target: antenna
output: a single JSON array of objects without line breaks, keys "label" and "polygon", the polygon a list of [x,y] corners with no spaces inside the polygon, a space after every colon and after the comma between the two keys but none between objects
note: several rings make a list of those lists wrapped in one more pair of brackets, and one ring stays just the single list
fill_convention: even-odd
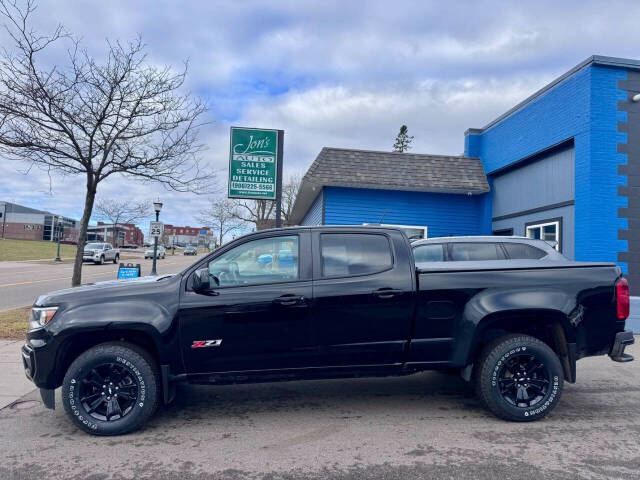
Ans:
[{"label": "antenna", "polygon": [[389,214],[389,209],[385,210],[378,223],[379,223],[380,225],[386,216],[388,212]]}]

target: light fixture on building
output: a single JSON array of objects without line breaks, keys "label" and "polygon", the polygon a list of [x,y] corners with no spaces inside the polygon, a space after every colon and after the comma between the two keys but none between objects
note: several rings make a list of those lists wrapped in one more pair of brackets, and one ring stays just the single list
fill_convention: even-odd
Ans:
[{"label": "light fixture on building", "polygon": [[632,97],[632,101],[635,102],[640,102],[640,93],[637,94]]}]

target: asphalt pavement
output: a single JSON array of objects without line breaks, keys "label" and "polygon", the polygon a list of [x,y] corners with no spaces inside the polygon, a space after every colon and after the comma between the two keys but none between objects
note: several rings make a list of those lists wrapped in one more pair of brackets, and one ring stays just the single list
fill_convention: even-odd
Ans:
[{"label": "asphalt pavement", "polygon": [[[456,375],[432,372],[405,377],[219,386],[179,386],[174,406],[163,407],[142,431],[119,437],[91,437],[72,426],[61,409],[45,410],[34,391],[0,411],[0,478],[8,480],[53,478],[58,479],[223,479],[332,479],[503,479],[636,479],[640,470],[640,372],[637,361],[618,365],[605,356],[578,361],[578,384],[567,384],[559,405],[546,419],[533,423],[511,423],[496,419],[479,406],[467,384]],[[628,350],[639,358],[640,344]]]},{"label": "asphalt pavement", "polygon": [[[31,305],[39,295],[52,291],[70,287],[73,267],[72,263],[50,264],[44,264],[33,262],[0,262],[0,310],[8,309]],[[118,265],[111,263],[96,265],[92,263],[83,264],[82,283],[92,283],[116,278]],[[203,256],[185,256],[181,253],[174,256],[167,254],[166,259],[157,259],[157,270],[159,274],[178,273]],[[152,266],[152,259],[144,260],[141,252],[134,252],[122,251],[120,255],[138,255],[140,258],[122,260],[123,263],[141,263],[142,275],[150,274]]]}]

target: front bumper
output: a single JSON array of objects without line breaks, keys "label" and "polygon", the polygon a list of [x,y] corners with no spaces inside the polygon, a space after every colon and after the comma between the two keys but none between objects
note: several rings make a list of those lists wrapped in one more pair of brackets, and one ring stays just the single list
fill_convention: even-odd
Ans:
[{"label": "front bumper", "polygon": [[[29,343],[22,346],[21,354],[26,377],[37,385],[38,383],[37,375],[46,372],[39,372],[34,348]],[[54,389],[40,388],[40,393],[43,403],[46,408],[53,409],[55,408],[55,402]]]},{"label": "front bumper", "polygon": [[634,344],[634,338],[632,330],[624,330],[626,331],[616,333],[614,344],[609,354],[610,358],[614,361],[619,362],[629,362],[634,360],[634,357],[632,355],[624,353],[626,346]]}]

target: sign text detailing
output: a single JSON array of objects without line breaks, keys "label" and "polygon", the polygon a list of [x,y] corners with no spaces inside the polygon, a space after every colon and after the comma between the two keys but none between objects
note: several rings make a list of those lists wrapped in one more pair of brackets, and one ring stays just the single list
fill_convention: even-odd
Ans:
[{"label": "sign text detailing", "polygon": [[273,201],[276,197],[277,153],[277,130],[269,130],[231,127],[231,139],[229,173],[229,198],[269,199]]}]

